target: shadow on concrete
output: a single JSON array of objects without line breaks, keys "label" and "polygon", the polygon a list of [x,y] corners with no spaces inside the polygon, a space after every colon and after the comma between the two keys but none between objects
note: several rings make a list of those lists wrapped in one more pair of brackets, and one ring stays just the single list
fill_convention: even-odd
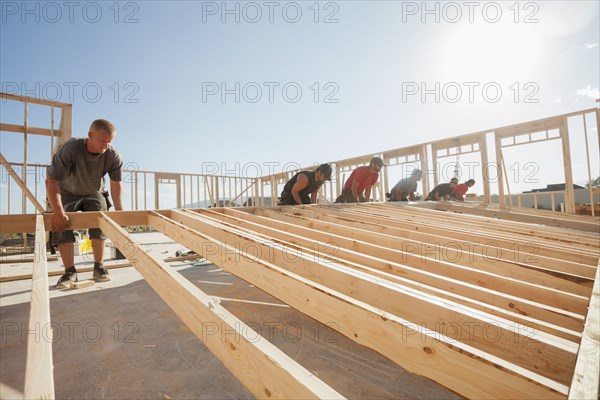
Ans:
[{"label": "shadow on concrete", "polygon": [[[164,399],[165,395],[173,398],[214,399],[245,399],[253,397],[221,363],[180,320],[145,281],[137,281],[123,286],[80,293],[51,299],[51,318],[54,337],[48,327],[37,327],[31,334],[38,340],[53,340],[54,373],[57,398],[120,399]],[[285,305],[266,293],[212,265],[177,270],[207,294],[224,298],[221,304],[261,335],[347,398],[393,399],[405,398],[418,399],[458,399],[456,395],[425,378],[411,374],[381,355],[351,340],[329,327]],[[1,307],[0,318],[2,325],[0,345],[0,383],[22,390],[24,381],[29,303]]]}]

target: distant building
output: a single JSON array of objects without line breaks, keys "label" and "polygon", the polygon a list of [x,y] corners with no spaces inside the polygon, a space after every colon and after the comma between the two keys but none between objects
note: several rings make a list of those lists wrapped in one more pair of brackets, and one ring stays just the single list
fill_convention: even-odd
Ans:
[{"label": "distant building", "polygon": [[[545,192],[559,191],[563,191],[567,188],[565,183],[560,183],[558,184],[550,184],[545,188],[538,189],[534,189],[530,191],[524,191],[523,193]],[[573,184],[573,189],[584,189],[586,188],[575,184]]]}]

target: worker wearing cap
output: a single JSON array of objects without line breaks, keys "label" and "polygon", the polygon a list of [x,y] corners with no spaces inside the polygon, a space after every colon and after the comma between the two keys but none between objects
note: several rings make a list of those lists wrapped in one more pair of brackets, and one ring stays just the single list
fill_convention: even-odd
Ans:
[{"label": "worker wearing cap", "polygon": [[389,196],[389,201],[408,201],[409,199],[414,202],[415,198],[414,192],[415,193],[417,189],[417,182],[422,179],[422,171],[419,169],[414,169],[410,176],[399,181],[391,190]]},{"label": "worker wearing cap", "polygon": [[435,201],[439,201],[443,199],[448,200],[449,199],[453,189],[458,183],[458,179],[453,177],[449,183],[444,183],[440,184],[433,188],[433,189],[425,200]]},{"label": "worker wearing cap", "polygon": [[373,157],[368,166],[357,167],[351,174],[345,184],[341,194],[336,200],[336,203],[346,203],[370,201],[371,191],[373,187],[376,183],[379,177],[379,173],[384,164],[382,159],[378,157]]},{"label": "worker wearing cap", "polygon": [[470,187],[474,186],[475,182],[474,178],[469,180],[463,183],[456,185],[453,189],[450,196],[451,199],[459,201],[464,202],[464,196]]},{"label": "worker wearing cap", "polygon": [[322,164],[313,171],[302,171],[293,176],[285,185],[280,198],[278,205],[295,205],[316,203],[318,191],[323,183],[331,180],[332,167],[328,164]]}]

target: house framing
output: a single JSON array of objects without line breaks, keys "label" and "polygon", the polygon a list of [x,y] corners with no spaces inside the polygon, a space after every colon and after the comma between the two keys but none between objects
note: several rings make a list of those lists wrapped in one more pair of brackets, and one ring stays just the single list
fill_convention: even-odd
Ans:
[{"label": "house framing", "polygon": [[[565,192],[566,214],[519,208],[502,201],[498,204],[412,203],[323,204],[302,206],[262,207],[186,208],[77,213],[69,213],[73,230],[99,227],[171,309],[256,398],[343,398],[341,394],[266,340],[253,340],[258,333],[152,253],[147,251],[122,227],[147,225],[219,266],[321,323],[334,322],[341,335],[376,351],[413,373],[423,375],[467,398],[589,399],[598,397],[600,369],[599,217],[573,215],[574,206],[568,184]],[[46,244],[46,231],[51,229],[51,214],[0,215],[0,233],[35,232],[30,324],[50,322]],[[30,340],[28,345],[25,398],[54,398],[52,342]],[[569,151],[565,115],[546,120],[495,130],[499,166],[504,139],[524,135],[532,140],[531,129],[546,132],[546,141],[557,128],[566,155]],[[433,143],[435,158],[450,148],[486,153],[484,133]],[[403,162],[402,156],[427,161],[423,146],[381,153],[389,163]],[[283,174],[254,180],[245,190],[254,190],[260,206],[263,184],[270,183],[271,191]],[[337,173],[369,161],[369,155],[337,163]],[[225,332],[236,332],[236,341],[226,334],[206,335],[206,322]],[[225,199],[217,194],[219,179],[211,178],[214,200]],[[379,196],[388,189],[387,180],[382,180]],[[330,187],[324,198],[330,198],[337,192]],[[489,184],[484,184],[486,201],[490,196]],[[570,168],[570,159],[565,157],[565,170]],[[20,132],[21,127],[9,126],[12,132]]]}]

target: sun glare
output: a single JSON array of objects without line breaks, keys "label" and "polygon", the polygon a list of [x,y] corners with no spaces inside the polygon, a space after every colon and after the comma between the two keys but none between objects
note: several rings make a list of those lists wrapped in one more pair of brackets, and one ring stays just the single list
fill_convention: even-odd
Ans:
[{"label": "sun glare", "polygon": [[478,80],[510,82],[530,78],[534,72],[540,68],[540,41],[532,28],[512,25],[488,25],[482,26],[472,25],[459,28],[454,34],[449,36],[442,57],[442,61],[439,66],[445,79],[457,81],[466,80]]}]

